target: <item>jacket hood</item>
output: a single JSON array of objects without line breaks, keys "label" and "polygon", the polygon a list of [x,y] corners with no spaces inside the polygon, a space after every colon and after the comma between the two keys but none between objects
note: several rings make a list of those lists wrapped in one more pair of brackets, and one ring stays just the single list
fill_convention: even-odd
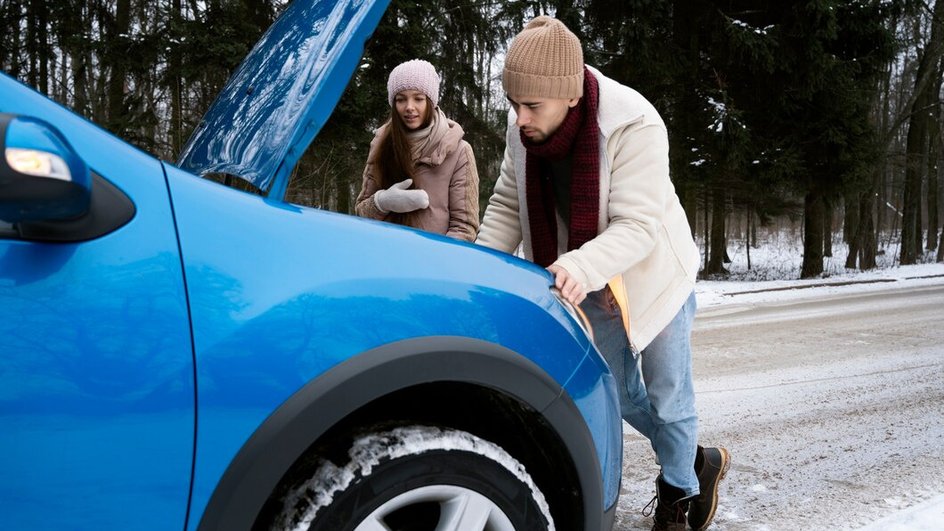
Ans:
[{"label": "jacket hood", "polygon": [[231,174],[244,179],[273,198],[282,200],[292,169],[332,112],[362,56],[365,41],[374,30],[390,0],[295,0],[262,37],[232,76],[200,123],[184,148],[177,164],[182,168],[201,175],[213,172]]}]

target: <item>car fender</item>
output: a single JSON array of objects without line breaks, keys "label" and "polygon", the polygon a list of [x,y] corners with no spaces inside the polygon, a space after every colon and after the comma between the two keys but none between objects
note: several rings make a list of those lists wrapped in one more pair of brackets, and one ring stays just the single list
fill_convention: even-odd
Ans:
[{"label": "car fender", "polygon": [[273,412],[242,447],[225,472],[213,493],[200,522],[199,530],[228,530],[249,529],[262,506],[283,475],[309,446],[335,424],[370,402],[401,389],[432,382],[451,381],[483,385],[510,395],[540,412],[565,444],[579,475],[586,515],[598,514],[603,502],[601,471],[593,440],[576,405],[554,380],[533,362],[499,345],[469,338],[440,336],[399,341],[376,348],[343,362],[307,384]]}]

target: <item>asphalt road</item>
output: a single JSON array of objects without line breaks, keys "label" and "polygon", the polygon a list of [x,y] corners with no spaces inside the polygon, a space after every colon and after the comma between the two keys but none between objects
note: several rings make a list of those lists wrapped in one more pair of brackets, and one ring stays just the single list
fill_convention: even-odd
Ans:
[{"label": "asphalt road", "polygon": [[[721,502],[712,530],[853,529],[944,492],[944,285],[780,303],[719,307],[698,313],[693,335],[695,381],[702,444],[727,446],[733,457],[732,467],[720,490]],[[624,476],[616,529],[649,529],[651,520],[640,513],[654,493],[653,481],[659,470],[647,442],[624,423]]]}]

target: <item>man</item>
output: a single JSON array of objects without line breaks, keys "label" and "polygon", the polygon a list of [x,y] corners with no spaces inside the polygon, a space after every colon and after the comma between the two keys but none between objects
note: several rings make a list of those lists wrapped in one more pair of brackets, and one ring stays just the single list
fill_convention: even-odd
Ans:
[{"label": "man", "polygon": [[561,21],[541,15],[529,23],[514,39],[506,56],[502,80],[511,108],[501,173],[486,210],[476,243],[511,253],[521,244],[525,257],[549,269],[564,298],[582,307],[594,329],[596,342],[618,382],[622,418],[649,439],[663,470],[656,480],[656,506],[653,529],[704,529],[710,524],[717,506],[717,488],[730,463],[726,449],[697,447],[697,423],[691,372],[690,333],[695,310],[694,284],[700,258],[685,215],[669,177],[668,139],[665,125],[654,107],[635,91],[584,65],[580,41]]}]

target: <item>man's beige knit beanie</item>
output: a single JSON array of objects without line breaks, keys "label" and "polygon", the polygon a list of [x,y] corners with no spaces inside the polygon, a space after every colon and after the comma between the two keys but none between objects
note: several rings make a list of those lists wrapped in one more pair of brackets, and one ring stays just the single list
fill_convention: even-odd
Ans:
[{"label": "man's beige knit beanie", "polygon": [[505,92],[513,98],[532,97],[564,99],[577,98],[583,95],[584,62],[580,41],[563,23],[556,19],[546,16],[539,16],[531,21],[513,40],[508,50],[503,70],[502,81]]}]

